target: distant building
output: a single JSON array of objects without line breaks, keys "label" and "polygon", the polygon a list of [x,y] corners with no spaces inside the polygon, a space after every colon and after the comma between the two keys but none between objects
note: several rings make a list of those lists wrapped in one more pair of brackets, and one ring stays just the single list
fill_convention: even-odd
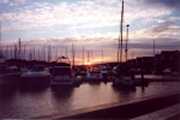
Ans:
[{"label": "distant building", "polygon": [[180,51],[176,51],[178,50],[174,51],[163,51],[159,54],[154,55],[156,56],[143,57],[139,57],[135,59],[129,60],[128,61],[126,64],[131,68],[135,68],[136,70],[141,69],[142,69],[147,73],[154,73],[152,72],[158,73],[162,73],[163,71],[168,69],[169,70],[172,72],[179,72],[180,74]]},{"label": "distant building", "polygon": [[161,53],[155,56],[155,60],[157,69],[158,70],[162,72],[163,70],[168,69],[173,72],[180,72],[180,51],[162,51]]}]

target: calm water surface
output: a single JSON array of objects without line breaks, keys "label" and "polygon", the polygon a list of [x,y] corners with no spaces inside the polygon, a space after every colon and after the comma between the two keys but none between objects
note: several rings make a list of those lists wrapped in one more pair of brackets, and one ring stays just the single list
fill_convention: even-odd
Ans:
[{"label": "calm water surface", "polygon": [[179,88],[180,82],[169,82],[163,83],[157,82],[159,83],[151,83],[148,87],[143,90],[142,88],[138,87],[137,86],[136,90],[131,91],[115,89],[112,87],[111,83],[103,84],[105,83],[95,84],[89,84],[87,83],[73,89],[64,91],[59,90],[57,91],[50,88],[40,89],[36,90],[32,89],[14,89],[16,88],[10,89],[2,89],[1,87],[0,96],[0,118],[24,118],[35,117],[54,114],[61,114],[65,113],[70,112],[73,110],[91,107],[99,105],[114,103],[119,102],[126,101],[139,98],[158,94],[162,94],[170,92],[175,92],[179,91]]}]

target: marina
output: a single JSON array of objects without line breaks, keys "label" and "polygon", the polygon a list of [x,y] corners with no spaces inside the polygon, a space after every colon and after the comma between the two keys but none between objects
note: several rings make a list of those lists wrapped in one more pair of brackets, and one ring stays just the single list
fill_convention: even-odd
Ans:
[{"label": "marina", "polygon": [[64,119],[102,119],[151,120],[165,120],[178,119],[180,114],[178,106],[180,106],[180,43],[179,38],[180,25],[178,19],[180,15],[178,14],[180,2],[165,0],[154,1],[142,0],[114,0],[110,1],[106,0],[75,0],[51,0],[36,1],[30,0],[4,0],[0,2],[0,96],[0,119],[51,119],[55,120]]}]

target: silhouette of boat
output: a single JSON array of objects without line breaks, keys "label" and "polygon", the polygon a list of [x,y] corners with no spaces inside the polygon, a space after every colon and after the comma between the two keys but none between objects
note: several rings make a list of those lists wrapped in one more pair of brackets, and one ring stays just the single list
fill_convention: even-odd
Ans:
[{"label": "silhouette of boat", "polygon": [[95,81],[99,81],[100,82],[102,78],[99,71],[87,71],[86,78],[85,79],[90,82]]},{"label": "silhouette of boat", "polygon": [[0,71],[0,85],[16,85],[17,83],[18,77],[19,79],[20,71],[17,66],[8,66],[4,65],[3,67],[1,64]]},{"label": "silhouette of boat", "polygon": [[106,66],[101,66],[98,68],[92,68],[86,71],[86,73],[84,77],[85,80],[89,82],[94,82],[107,81],[108,80],[109,72],[109,71]]},{"label": "silhouette of boat", "polygon": [[73,87],[80,84],[76,79],[74,75],[73,76],[73,71],[71,66],[70,63],[69,59],[66,57],[63,56],[61,57],[57,60],[57,63],[59,59],[60,61],[61,62],[56,65],[50,68],[50,72],[52,77],[51,76],[51,80],[50,83],[51,87]]},{"label": "silhouette of boat", "polygon": [[51,79],[50,84],[52,87],[72,87],[76,85],[77,84],[72,74],[72,70],[70,65],[63,65],[59,66],[56,66],[52,67],[50,71],[51,71],[51,75],[52,75]]},{"label": "silhouette of boat", "polygon": [[114,78],[113,83],[114,88],[115,87],[119,87],[132,88],[136,87],[136,85],[135,81],[128,77],[122,77],[120,78]]},{"label": "silhouette of boat", "polygon": [[51,86],[73,86],[74,84],[72,77],[71,67],[69,66],[53,66],[55,67],[51,68],[51,73],[52,77],[51,82],[50,81]]}]

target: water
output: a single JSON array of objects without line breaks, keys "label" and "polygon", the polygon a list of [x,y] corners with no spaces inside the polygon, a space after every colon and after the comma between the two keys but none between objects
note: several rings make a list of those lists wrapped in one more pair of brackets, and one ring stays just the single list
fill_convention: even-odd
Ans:
[{"label": "water", "polygon": [[87,83],[73,89],[65,91],[60,91],[52,90],[49,86],[49,88],[35,90],[33,89],[1,89],[0,94],[0,118],[28,118],[42,116],[57,114],[61,114],[73,111],[79,109],[83,109],[96,106],[101,105],[125,101],[158,94],[163,94],[169,92],[174,92],[179,91],[178,86],[179,88],[180,83],[176,82],[169,82],[163,83],[157,82],[159,83],[152,83],[146,88],[144,90],[138,87],[136,90],[129,90],[131,91],[124,90],[114,89],[111,84],[112,83],[103,84],[105,83],[95,84],[89,84]]}]

